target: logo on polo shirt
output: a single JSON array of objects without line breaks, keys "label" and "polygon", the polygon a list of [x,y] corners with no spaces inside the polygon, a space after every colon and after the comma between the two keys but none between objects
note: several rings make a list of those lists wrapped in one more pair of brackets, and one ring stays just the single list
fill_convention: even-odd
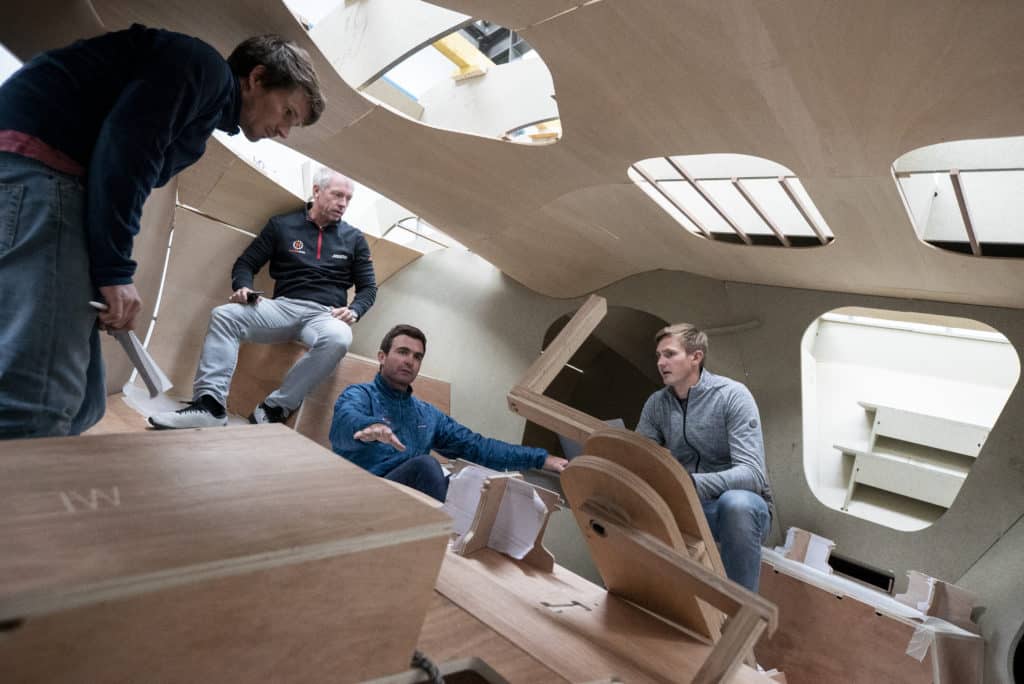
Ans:
[{"label": "logo on polo shirt", "polygon": [[304,244],[301,240],[295,240],[292,244],[292,249],[288,251],[294,253],[303,254]]},{"label": "logo on polo shirt", "polygon": [[347,260],[348,256],[345,254],[336,253],[331,255],[332,260],[333,259],[342,259]]}]

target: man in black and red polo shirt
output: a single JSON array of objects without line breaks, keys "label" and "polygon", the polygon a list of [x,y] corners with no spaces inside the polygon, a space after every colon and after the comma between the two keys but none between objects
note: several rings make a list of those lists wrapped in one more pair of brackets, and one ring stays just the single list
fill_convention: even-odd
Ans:
[{"label": "man in black and red polo shirt", "polygon": [[[249,418],[252,423],[283,422],[295,411],[309,392],[334,369],[347,352],[352,340],[351,325],[364,315],[374,303],[377,287],[368,244],[360,231],[341,219],[354,193],[351,180],[328,169],[321,169],[314,178],[313,201],[300,211],[273,217],[235,263],[232,272],[232,293],[227,304],[214,308],[193,387],[193,400],[183,409],[156,414],[148,419],[155,428],[189,428],[225,425],[228,390],[241,342],[272,343],[297,340],[309,347],[307,353],[288,371],[280,387],[264,399]],[[275,283],[274,298],[264,298],[252,290],[254,275],[269,261]],[[357,291],[351,304],[347,300],[347,291],[354,285]]]}]

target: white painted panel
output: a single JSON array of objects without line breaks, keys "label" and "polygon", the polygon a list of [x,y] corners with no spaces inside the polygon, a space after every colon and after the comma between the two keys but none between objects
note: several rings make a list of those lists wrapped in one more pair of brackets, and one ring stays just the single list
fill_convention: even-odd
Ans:
[{"label": "white painted panel", "polygon": [[411,51],[433,42],[438,37],[445,35],[470,17],[417,0],[361,0],[357,2],[345,2],[315,25],[310,32],[311,38],[346,82],[357,89]]},{"label": "white painted panel", "polygon": [[876,406],[873,428],[875,436],[886,436],[970,456],[976,458],[990,431],[982,426],[885,406]]},{"label": "white painted panel", "polygon": [[445,79],[420,96],[419,100],[424,109],[421,121],[426,124],[442,128],[489,137],[500,137],[506,133],[526,125],[559,117],[558,110],[554,97],[554,87],[550,71],[541,59],[528,59],[494,66],[483,76],[461,80]]}]

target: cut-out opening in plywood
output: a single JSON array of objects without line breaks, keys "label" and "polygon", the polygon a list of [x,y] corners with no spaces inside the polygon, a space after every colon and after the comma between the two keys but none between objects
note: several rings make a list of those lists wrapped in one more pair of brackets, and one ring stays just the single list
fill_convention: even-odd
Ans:
[{"label": "cut-out opening in plywood", "polygon": [[[551,74],[538,52],[515,31],[487,20],[475,18],[419,0],[389,0],[385,2],[342,2],[325,12],[309,8],[310,16],[319,15],[315,21],[307,20],[311,37],[342,78],[370,101],[429,127],[523,144],[540,145],[558,142],[562,133]],[[301,16],[308,1],[290,2]]]},{"label": "cut-out opening in plywood", "polygon": [[1021,222],[1024,215],[1024,137],[1002,138],[945,142],[916,149],[893,161],[892,172],[914,230],[921,241],[938,248],[974,256],[1024,258],[1024,226]]},{"label": "cut-out opening in plywood", "polygon": [[[635,428],[643,405],[650,394],[662,386],[654,358],[654,334],[668,323],[653,314],[628,307],[610,306],[598,328],[590,334],[566,365],[558,373],[544,391],[545,395],[575,409],[620,427]],[[531,421],[526,422],[522,443],[543,447],[551,453],[572,457],[582,447]],[[552,322],[543,336],[543,349],[547,348],[569,321],[570,315],[565,315]]]},{"label": "cut-out opening in plywood", "polygon": [[637,161],[628,168],[627,175],[641,190],[690,233],[708,240],[747,245],[793,247],[818,247],[830,244],[834,239],[833,233],[796,175],[783,165],[758,157],[736,154],[705,154],[655,157]]},{"label": "cut-out opening in plywood", "polygon": [[978,321],[956,317],[845,306],[822,315],[807,328],[801,344],[804,462],[806,479],[814,495],[826,506],[905,532],[927,528],[952,506],[1020,377],[1020,361],[1016,350],[1003,334]]},{"label": "cut-out opening in plywood", "polygon": [[7,78],[21,67],[22,61],[20,60],[6,48],[7,47],[0,42],[0,83],[3,83]]}]

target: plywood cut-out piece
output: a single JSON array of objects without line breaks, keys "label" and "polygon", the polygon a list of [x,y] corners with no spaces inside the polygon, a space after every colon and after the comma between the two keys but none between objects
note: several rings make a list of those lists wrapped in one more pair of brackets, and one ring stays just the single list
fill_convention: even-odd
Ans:
[{"label": "plywood cut-out piece", "polygon": [[[675,504],[675,508],[688,524],[704,518],[691,482],[676,479],[665,485],[661,454],[646,440],[618,435],[610,429],[584,442],[583,455],[574,459],[561,475],[564,491],[608,591],[669,620],[690,633],[710,640],[716,645],[693,682],[720,682],[737,669],[763,631],[774,631],[777,620],[775,607],[755,594],[726,579],[723,572],[712,565],[707,553],[696,561],[671,508],[647,478],[659,479],[658,486]],[[700,541],[709,549],[714,544],[705,522],[691,527],[691,532],[708,535]],[[591,455],[591,440],[595,440],[595,449],[611,457]],[[728,616],[723,630],[721,620],[722,613]],[[634,466],[637,473],[621,464]]]},{"label": "plywood cut-out piece", "polygon": [[276,679],[321,680],[325,671],[342,681],[358,681],[404,669],[418,638],[450,530],[448,518],[283,426],[269,425],[0,442],[0,549],[0,621],[13,626],[0,637],[0,668],[6,681],[210,681]]},{"label": "plywood cut-out piece", "polygon": [[[596,565],[608,590],[671,620],[693,633],[712,640],[719,636],[721,620],[714,610],[697,601],[697,586],[684,572],[677,578],[673,569],[667,569],[645,558],[646,554],[624,530],[641,530],[668,549],[689,560],[689,553],[668,506],[646,482],[621,466],[601,458],[586,455],[575,458],[562,475],[562,486]],[[613,522],[618,523],[617,532],[610,531]]]},{"label": "plywood cut-out piece", "polygon": [[707,559],[704,565],[721,576],[725,575],[717,544],[715,544],[691,477],[669,451],[632,431],[617,429],[604,429],[593,434],[586,442],[586,453],[615,463],[638,476],[651,487],[668,507],[681,533],[694,547],[699,543]]},{"label": "plywood cut-out piece", "polygon": [[467,531],[453,548],[458,553],[465,555],[470,555],[474,552],[486,547],[510,478],[517,478],[522,477],[517,473],[511,474],[497,473],[495,475],[484,480],[473,521]]},{"label": "plywood cut-out piece", "polygon": [[[469,528],[452,546],[453,551],[462,555],[468,556],[488,546],[490,537],[508,487],[509,480],[514,479],[529,485],[545,505],[546,511],[543,521],[534,539],[532,547],[523,558],[523,562],[543,571],[550,572],[554,566],[554,555],[543,546],[543,537],[551,512],[559,510],[561,499],[557,493],[524,481],[520,473],[496,473],[484,480],[472,523]],[[452,462],[453,474],[472,464],[462,459]]]}]

